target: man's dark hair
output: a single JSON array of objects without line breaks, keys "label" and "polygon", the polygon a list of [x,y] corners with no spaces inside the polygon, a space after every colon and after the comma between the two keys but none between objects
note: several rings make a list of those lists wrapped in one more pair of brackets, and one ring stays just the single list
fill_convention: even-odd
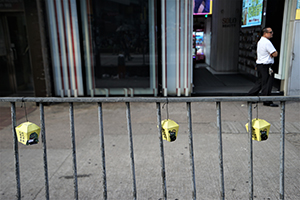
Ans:
[{"label": "man's dark hair", "polygon": [[271,28],[269,27],[264,27],[261,32],[261,35],[263,35],[263,34],[268,32],[268,28]]}]

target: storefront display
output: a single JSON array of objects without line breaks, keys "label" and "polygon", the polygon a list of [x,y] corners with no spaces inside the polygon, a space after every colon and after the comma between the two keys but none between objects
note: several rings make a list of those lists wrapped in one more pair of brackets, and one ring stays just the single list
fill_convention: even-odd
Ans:
[{"label": "storefront display", "polygon": [[205,61],[204,48],[204,31],[201,29],[197,29],[197,30],[193,32],[193,58],[194,58],[196,62],[202,61],[203,62]]}]

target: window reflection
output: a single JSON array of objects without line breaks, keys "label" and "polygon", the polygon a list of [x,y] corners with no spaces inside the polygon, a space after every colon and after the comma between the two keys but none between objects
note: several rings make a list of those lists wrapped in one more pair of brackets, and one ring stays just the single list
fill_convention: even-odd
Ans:
[{"label": "window reflection", "polygon": [[95,88],[150,88],[150,75],[149,52],[149,34],[148,1],[132,1],[128,0],[124,1],[113,0],[99,1],[90,1],[90,17],[89,15],[91,26],[93,55],[94,63],[94,80]]}]

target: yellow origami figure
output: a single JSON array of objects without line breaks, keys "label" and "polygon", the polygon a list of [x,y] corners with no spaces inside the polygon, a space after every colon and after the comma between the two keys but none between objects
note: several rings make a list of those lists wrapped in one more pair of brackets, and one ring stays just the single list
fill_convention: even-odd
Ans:
[{"label": "yellow origami figure", "polygon": [[[260,119],[256,118],[252,120],[252,140],[263,141],[268,139],[270,127],[270,123],[262,119]],[[247,130],[248,132],[248,123],[245,125]]]},{"label": "yellow origami figure", "polygon": [[177,137],[177,134],[179,129],[179,125],[174,121],[169,119],[166,119],[161,122],[162,126],[162,135],[163,139],[168,141],[171,142],[175,141]]},{"label": "yellow origami figure", "polygon": [[25,145],[31,145],[36,144],[39,142],[38,137],[39,139],[40,129],[41,131],[40,127],[33,123],[29,122],[24,122],[15,128],[17,136],[19,142]]}]

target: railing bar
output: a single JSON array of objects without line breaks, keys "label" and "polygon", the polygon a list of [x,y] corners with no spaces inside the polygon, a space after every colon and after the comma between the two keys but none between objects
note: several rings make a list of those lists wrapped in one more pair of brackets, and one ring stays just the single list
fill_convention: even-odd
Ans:
[{"label": "railing bar", "polygon": [[18,142],[16,131],[15,129],[16,125],[16,111],[15,102],[11,102],[11,115],[12,125],[12,129],[14,140],[14,146],[15,164],[15,171],[17,187],[16,196],[17,199],[21,199],[21,194],[20,177],[19,160]]},{"label": "railing bar", "polygon": [[163,103],[170,102],[216,102],[218,101],[223,102],[239,102],[243,101],[245,102],[249,101],[253,102],[272,101],[300,101],[300,96],[263,96],[257,97],[249,96],[245,96],[241,97],[237,96],[235,97],[179,97],[181,98],[173,97],[116,97],[66,97],[62,98],[58,97],[1,97],[0,102],[39,102],[37,103],[44,102],[66,102],[64,103],[77,102],[96,103],[100,102],[104,103],[105,102],[146,102],[150,103],[157,102]]},{"label": "railing bar", "polygon": [[193,190],[192,194],[192,198],[195,200],[196,198],[196,191],[195,174],[194,160],[193,143],[192,126],[191,109],[191,103],[189,102],[186,103],[187,107],[187,115],[188,121],[189,137],[189,141],[190,159],[190,166],[192,178],[192,188]]},{"label": "railing bar", "polygon": [[130,103],[128,102],[126,102],[126,107],[127,107],[126,111],[127,117],[128,136],[129,136],[130,150],[131,166],[132,171],[133,187],[133,199],[136,199],[137,197],[136,191],[136,187],[135,170],[134,155],[133,148],[133,144],[132,133],[131,122],[130,107]]},{"label": "railing bar", "polygon": [[156,103],[157,111],[157,116],[158,132],[160,144],[161,160],[161,169],[162,183],[163,195],[165,200],[167,200],[167,196],[166,179],[165,165],[164,154],[164,149],[162,135],[161,117],[161,110],[160,103],[158,102]]},{"label": "railing bar", "polygon": [[98,103],[98,117],[99,121],[100,139],[100,146],[102,154],[102,173],[103,191],[103,199],[107,200],[107,189],[106,176],[106,172],[105,155],[105,150],[104,139],[103,122],[102,104],[103,103]]},{"label": "railing bar", "polygon": [[76,156],[76,147],[75,138],[74,121],[74,115],[73,102],[69,103],[70,121],[70,128],[72,141],[72,145],[73,161],[73,167],[74,185],[74,199],[78,200],[78,190],[77,177],[77,173]]},{"label": "railing bar", "polygon": [[281,129],[280,146],[280,199],[284,200],[284,168],[285,144],[285,102],[283,101],[280,102],[281,106]]},{"label": "railing bar", "polygon": [[43,145],[43,151],[44,167],[45,185],[45,198],[48,200],[49,200],[49,189],[48,172],[47,155],[46,138],[45,129],[44,112],[44,107],[42,103],[39,104],[40,112],[41,130],[42,141]]},{"label": "railing bar", "polygon": [[222,138],[222,134],[221,117],[221,104],[220,102],[216,102],[217,110],[217,125],[219,129],[219,135],[218,133],[219,139],[219,158],[220,176],[220,199],[224,200],[225,198],[224,180],[223,160],[223,153]]},{"label": "railing bar", "polygon": [[248,102],[248,112],[249,124],[248,128],[249,152],[249,185],[249,199],[252,200],[253,200],[253,153],[252,136],[252,102]]}]

